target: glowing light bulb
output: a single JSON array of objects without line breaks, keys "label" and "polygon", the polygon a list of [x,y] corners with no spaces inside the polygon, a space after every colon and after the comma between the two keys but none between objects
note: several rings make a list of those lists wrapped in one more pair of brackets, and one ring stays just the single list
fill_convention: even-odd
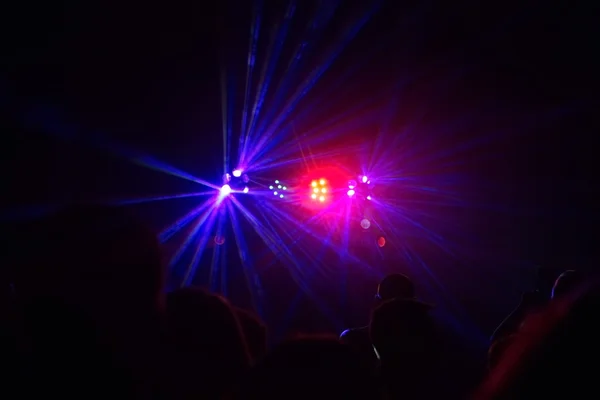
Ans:
[{"label": "glowing light bulb", "polygon": [[231,187],[227,184],[226,184],[221,187],[220,192],[222,196],[228,196],[231,192],[232,191]]},{"label": "glowing light bulb", "polygon": [[234,177],[239,178],[241,176],[242,172],[241,170],[237,169],[233,171],[232,174]]},{"label": "glowing light bulb", "polygon": [[325,197],[324,196],[320,196],[319,199],[320,202],[324,202],[325,201]]}]

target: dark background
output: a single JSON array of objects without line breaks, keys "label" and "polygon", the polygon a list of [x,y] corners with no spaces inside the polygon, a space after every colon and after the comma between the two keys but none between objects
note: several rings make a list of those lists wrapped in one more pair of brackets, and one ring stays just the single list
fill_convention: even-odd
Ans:
[{"label": "dark background", "polygon": [[[494,105],[476,130],[462,133],[462,139],[481,136],[501,127],[501,139],[467,154],[462,168],[470,174],[467,197],[474,201],[507,205],[513,214],[462,215],[472,232],[486,232],[464,260],[438,262],[452,265],[440,278],[454,288],[454,296],[475,314],[477,302],[496,309],[493,320],[515,301],[519,291],[532,284],[532,271],[521,266],[534,264],[594,268],[597,223],[596,168],[598,65],[595,41],[598,12],[592,2],[401,2],[387,1],[344,50],[297,110],[310,113],[310,101],[326,99],[327,107],[315,107],[306,127],[317,124],[324,115],[343,111],[365,98],[377,98],[374,107],[384,107],[391,98],[382,94],[389,83],[404,75],[417,77],[407,90],[409,100],[398,114],[399,124],[422,104],[429,104],[428,121],[443,121],[457,114],[468,114],[478,104],[491,101]],[[21,2],[2,6],[2,42],[0,92],[2,138],[2,207],[6,237],[16,222],[51,204],[198,191],[198,185],[137,166],[93,144],[115,142],[132,154],[149,154],[193,175],[218,183],[222,173],[221,94],[219,79],[222,65],[234,79],[237,96],[243,93],[252,2],[227,0],[214,3],[208,2]],[[193,206],[194,198],[135,206],[134,211],[158,230]],[[342,2],[308,63],[318,67],[319,57],[328,54],[327,38],[335,36],[351,18],[370,6],[370,2]],[[305,2],[298,10],[288,41],[297,41],[316,2]],[[265,2],[265,34],[283,15],[287,2]],[[438,149],[458,139],[423,130],[423,140],[433,140]],[[455,76],[451,90],[439,97],[439,84]],[[486,332],[493,323],[475,318]],[[481,285],[498,288],[485,294]],[[346,140],[363,140],[358,132]],[[292,46],[281,57],[290,57]]]}]

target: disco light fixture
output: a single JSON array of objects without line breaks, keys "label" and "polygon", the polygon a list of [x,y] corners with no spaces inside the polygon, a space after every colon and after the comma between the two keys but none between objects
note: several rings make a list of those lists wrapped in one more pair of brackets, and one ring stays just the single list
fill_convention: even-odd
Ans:
[{"label": "disco light fixture", "polygon": [[230,173],[226,173],[223,177],[223,183],[227,185],[231,188],[231,192],[240,193],[249,193],[249,188],[248,183],[250,180],[248,174],[244,173],[242,169],[237,168]]},{"label": "disco light fixture", "polygon": [[329,192],[328,183],[326,179],[322,178],[318,180],[313,180],[310,185],[310,196],[311,200],[316,201],[323,203],[328,199],[327,195]]},{"label": "disco light fixture", "polygon": [[357,180],[352,180],[348,181],[348,193],[347,191],[349,197],[356,197],[362,200],[372,200],[372,192],[373,186],[371,182],[371,178],[366,175],[359,175]]},{"label": "disco light fixture", "polygon": [[284,193],[288,190],[287,186],[284,184],[279,180],[274,180],[273,184],[269,185],[269,190],[272,190],[274,195],[280,197],[278,198],[283,198],[285,197]]}]

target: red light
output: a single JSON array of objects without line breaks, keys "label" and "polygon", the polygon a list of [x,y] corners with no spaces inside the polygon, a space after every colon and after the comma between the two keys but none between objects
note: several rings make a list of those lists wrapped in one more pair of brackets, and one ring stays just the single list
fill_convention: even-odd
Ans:
[{"label": "red light", "polygon": [[386,243],[386,241],[384,237],[379,237],[377,241],[378,246],[380,247],[384,247]]}]

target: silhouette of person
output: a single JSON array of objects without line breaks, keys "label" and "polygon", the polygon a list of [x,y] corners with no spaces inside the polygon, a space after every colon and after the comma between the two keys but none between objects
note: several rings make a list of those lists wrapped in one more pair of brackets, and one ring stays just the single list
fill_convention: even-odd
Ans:
[{"label": "silhouette of person", "polygon": [[583,278],[580,273],[574,270],[567,270],[560,275],[556,280],[552,288],[551,297],[552,299],[556,299],[561,297],[570,292],[579,285],[583,282]]},{"label": "silhouette of person", "polygon": [[[380,282],[375,298],[375,308],[383,302],[395,299],[415,299],[415,287],[411,280],[406,276],[402,274],[391,274],[386,277]],[[344,330],[340,336],[341,343],[351,346],[364,357],[366,361],[372,364],[376,363],[378,358],[377,351],[373,346],[369,334],[369,325],[362,327]]]}]

